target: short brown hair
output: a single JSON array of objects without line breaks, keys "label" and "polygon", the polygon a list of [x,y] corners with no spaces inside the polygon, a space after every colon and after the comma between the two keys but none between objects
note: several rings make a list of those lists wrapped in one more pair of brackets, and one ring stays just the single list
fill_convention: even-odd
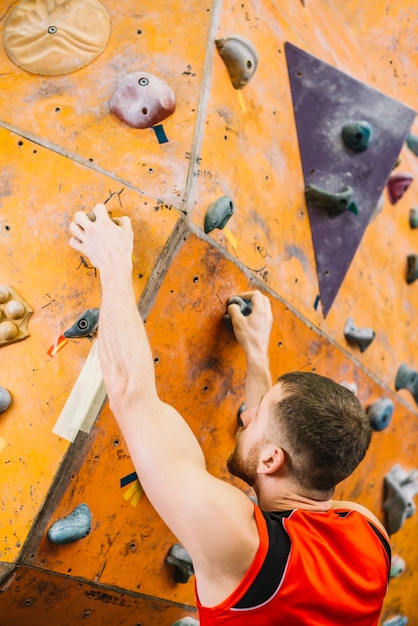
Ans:
[{"label": "short brown hair", "polygon": [[273,409],[274,416],[273,429],[280,429],[288,448],[285,452],[290,473],[297,481],[309,491],[324,492],[333,491],[336,485],[352,473],[364,457],[371,441],[371,429],[368,417],[354,393],[329,378],[311,372],[293,372],[281,376],[277,381],[281,386],[283,397]]}]

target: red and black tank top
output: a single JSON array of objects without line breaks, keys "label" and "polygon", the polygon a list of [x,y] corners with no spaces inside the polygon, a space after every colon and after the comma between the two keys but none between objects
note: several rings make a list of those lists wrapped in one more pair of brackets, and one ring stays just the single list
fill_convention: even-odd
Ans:
[{"label": "red and black tank top", "polygon": [[390,546],[385,537],[369,519],[356,511],[336,509],[321,513],[298,510],[283,512],[263,512],[255,505],[255,515],[260,537],[260,545],[253,562],[237,589],[220,605],[210,608],[199,605],[200,626],[335,626],[345,623],[360,626],[376,626],[387,589],[391,557]]}]

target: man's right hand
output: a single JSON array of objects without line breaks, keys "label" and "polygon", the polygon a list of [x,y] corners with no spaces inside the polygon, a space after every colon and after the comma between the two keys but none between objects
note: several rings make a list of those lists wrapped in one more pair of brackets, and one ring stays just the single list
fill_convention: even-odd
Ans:
[{"label": "man's right hand", "polygon": [[269,346],[270,336],[273,318],[271,309],[270,300],[259,291],[251,291],[238,294],[241,298],[251,301],[252,305],[252,311],[250,315],[245,316],[241,313],[240,306],[234,303],[228,306],[228,312],[231,318],[234,332],[236,338],[246,353],[247,359],[258,358],[267,355]]}]

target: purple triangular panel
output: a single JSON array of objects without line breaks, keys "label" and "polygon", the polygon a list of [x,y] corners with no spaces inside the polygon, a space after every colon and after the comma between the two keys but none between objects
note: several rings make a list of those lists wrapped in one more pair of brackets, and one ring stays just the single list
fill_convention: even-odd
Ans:
[{"label": "purple triangular panel", "polygon": [[[344,187],[351,186],[354,190],[353,200],[358,208],[358,216],[348,211],[333,217],[315,206],[311,201],[307,202],[312,234],[323,314],[327,315],[363,236],[408,134],[416,113],[404,105],[308,54],[291,44],[286,43],[285,48],[305,186],[313,184],[331,193],[340,192]],[[372,128],[372,136],[368,149],[363,152],[354,152],[344,145],[341,133],[343,125],[357,121],[367,121]]]}]

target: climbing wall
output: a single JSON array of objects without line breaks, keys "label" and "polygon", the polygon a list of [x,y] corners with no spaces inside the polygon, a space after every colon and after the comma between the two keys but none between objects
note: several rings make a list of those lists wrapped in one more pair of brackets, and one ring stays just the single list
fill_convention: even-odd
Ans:
[{"label": "climbing wall", "polygon": [[[353,475],[338,487],[336,496],[361,502],[388,525],[388,488],[383,479],[398,464],[406,476],[399,484],[405,506],[391,530],[392,553],[404,561],[403,574],[392,578],[381,618],[382,625],[398,616],[398,624],[418,624],[415,589],[418,585],[417,516],[413,504],[417,457],[418,412],[413,393],[395,380],[400,366],[418,370],[416,311],[418,307],[418,282],[408,272],[418,251],[418,233],[410,211],[418,206],[418,158],[405,142],[409,134],[417,135],[418,58],[416,53],[417,9],[405,0],[346,0],[343,4],[322,0],[175,1],[102,0],[111,28],[102,53],[80,69],[56,76],[32,73],[15,64],[0,45],[0,284],[7,286],[0,322],[15,322],[6,303],[19,297],[24,303],[29,337],[19,327],[14,341],[2,336],[0,343],[0,386],[10,393],[11,404],[0,413],[0,460],[2,484],[0,512],[0,626],[78,625],[170,626],[187,615],[196,618],[193,578],[181,583],[166,559],[177,540],[154,512],[138,484],[126,445],[106,402],[98,364],[95,337],[65,338],[64,334],[85,311],[100,305],[99,279],[94,268],[68,246],[68,227],[75,209],[87,210],[104,201],[112,215],[130,215],[136,233],[133,282],[152,345],[159,393],[185,416],[201,443],[211,472],[230,481],[224,462],[233,447],[237,411],[244,398],[245,359],[222,319],[229,296],[256,287],[271,297],[274,319],[270,356],[274,378],[289,370],[316,371],[353,387],[365,409],[385,397],[394,411],[382,430],[374,432],[369,454]],[[383,171],[372,192],[382,199],[372,208],[331,304],[323,307],[321,267],[333,281],[341,260],[338,248],[328,268],[322,267],[311,233],[315,220],[326,220],[343,249],[351,245],[354,214],[330,217],[308,203],[304,191],[309,182],[323,185],[336,150],[350,155],[335,192],[340,192],[355,167],[356,198],[361,198],[369,177]],[[317,124],[323,147],[329,145],[330,157],[313,166],[323,177],[309,181],[301,152],[303,137],[295,115],[299,104],[293,98],[285,42],[351,79],[324,92],[328,114],[304,119],[307,134]],[[152,127],[140,129],[130,126],[108,111],[112,95],[124,76],[140,70],[163,79],[176,95],[176,111]],[[352,105],[357,93],[351,78],[365,86],[380,104],[382,96],[396,102],[397,114],[389,119],[385,106],[373,108],[374,135],[361,170],[335,133],[335,120],[341,113],[342,102]],[[257,52],[258,68],[243,89],[236,89],[214,41],[234,34],[247,39]],[[72,543],[57,546],[48,539],[47,529],[85,502],[92,514],[90,534]],[[223,228],[204,229],[207,209],[223,196],[231,198],[233,213]],[[18,3],[0,2],[0,27],[5,30]],[[387,185],[391,174],[399,174],[403,195],[393,203]],[[302,78],[303,93],[315,94],[317,75]],[[35,13],[62,2],[32,2]],[[412,372],[406,381],[418,399]],[[383,168],[389,150],[397,154]],[[367,346],[355,342],[367,336]]]}]

